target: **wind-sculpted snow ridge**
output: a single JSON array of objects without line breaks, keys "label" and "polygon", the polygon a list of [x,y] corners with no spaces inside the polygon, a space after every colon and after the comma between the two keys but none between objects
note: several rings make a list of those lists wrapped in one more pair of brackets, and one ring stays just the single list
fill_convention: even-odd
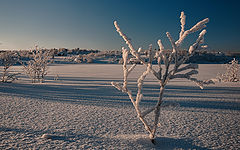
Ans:
[{"label": "wind-sculpted snow ridge", "polygon": [[[169,32],[165,32],[171,44],[172,48],[172,52],[168,56],[160,39],[157,42],[159,47],[159,51],[154,51],[151,44],[149,45],[148,54],[148,62],[145,62],[145,58],[141,57],[141,53],[142,49],[135,50],[131,42],[127,36],[122,32],[116,20],[114,23],[116,30],[126,43],[129,49],[129,50],[123,47],[122,49],[123,65],[123,83],[121,84],[112,81],[112,85],[119,90],[125,93],[127,93],[137,113],[138,118],[142,121],[146,130],[148,131],[150,139],[154,144],[154,140],[157,127],[159,123],[160,113],[161,106],[163,102],[163,94],[166,86],[170,80],[179,78],[182,79],[187,79],[196,83],[202,90],[204,84],[208,84],[215,83],[211,80],[201,81],[196,78],[191,76],[198,74],[198,64],[189,64],[185,66],[182,66],[190,57],[194,55],[195,51],[198,50],[204,49],[208,46],[202,45],[204,42],[204,36],[206,33],[205,27],[209,20],[208,18],[204,19],[198,23],[188,30],[185,30],[185,17],[184,12],[181,12],[180,21],[181,25],[181,29],[178,40],[174,40]],[[159,97],[157,102],[155,106],[143,112],[140,108],[140,103],[143,98],[143,87],[144,81],[146,77],[149,73],[152,73],[159,83]],[[130,73],[134,70],[137,64],[133,64],[130,68],[127,65],[129,53],[138,61],[146,67],[146,70],[140,76],[137,80],[137,93],[135,98],[132,92],[128,87],[128,77]],[[183,57],[179,57],[179,53],[180,47],[183,42],[188,35],[196,32],[201,31],[195,43],[189,46],[188,54]],[[153,123],[149,123],[145,117],[152,112],[154,112],[154,119]],[[152,63],[155,58],[158,63],[158,70],[153,68]],[[171,69],[170,64],[174,64]]]}]

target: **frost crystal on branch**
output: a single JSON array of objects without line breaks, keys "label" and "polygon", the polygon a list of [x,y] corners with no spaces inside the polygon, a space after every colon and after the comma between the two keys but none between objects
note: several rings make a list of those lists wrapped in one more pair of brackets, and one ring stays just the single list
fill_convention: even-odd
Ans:
[{"label": "frost crystal on branch", "polygon": [[[162,107],[164,89],[167,84],[171,79],[180,78],[184,78],[194,82],[202,89],[204,84],[211,84],[214,82],[212,80],[202,81],[192,77],[192,75],[198,74],[198,64],[189,64],[182,66],[194,53],[197,50],[201,49],[204,41],[204,35],[206,34],[206,30],[202,30],[207,25],[205,25],[209,20],[208,18],[204,19],[198,23],[188,30],[185,31],[185,25],[186,17],[184,13],[185,12],[181,12],[180,20],[181,26],[181,30],[179,34],[179,39],[175,41],[169,32],[166,33],[172,47],[172,51],[168,56],[160,39],[157,42],[159,47],[159,51],[154,51],[151,44],[149,46],[147,63],[145,60],[140,54],[142,51],[141,47],[136,51],[128,37],[122,32],[119,26],[115,20],[114,25],[116,30],[126,43],[130,51],[122,47],[123,67],[123,85],[113,82],[112,81],[112,85],[119,90],[125,93],[127,93],[137,113],[138,118],[141,120],[146,130],[148,131],[150,139],[153,141],[155,137],[156,130],[159,123],[160,111],[161,105]],[[159,97],[157,102],[155,106],[147,110],[143,111],[140,108],[140,103],[143,98],[144,94],[142,92],[144,81],[149,73],[151,73],[155,76],[159,83]],[[140,62],[146,67],[146,70],[141,74],[137,80],[137,90],[136,97],[133,96],[131,91],[128,88],[128,76],[137,64],[133,64],[130,68],[127,66],[128,58],[130,53],[134,59]],[[179,50],[181,44],[188,35],[195,32],[201,30],[196,42],[189,46],[188,54],[183,57],[179,57]],[[150,112],[154,112],[154,120],[152,125],[145,118]],[[153,69],[152,63],[155,58],[158,63],[158,70]],[[171,63],[174,67],[169,67]],[[161,65],[162,61],[164,65]],[[184,71],[186,73],[180,73]]]}]

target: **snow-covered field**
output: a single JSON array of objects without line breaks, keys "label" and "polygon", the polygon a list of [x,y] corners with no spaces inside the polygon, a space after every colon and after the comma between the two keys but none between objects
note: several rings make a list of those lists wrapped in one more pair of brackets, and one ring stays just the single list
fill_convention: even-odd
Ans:
[{"label": "snow-covered field", "polygon": [[[164,108],[161,113],[160,125],[157,134],[156,145],[152,145],[142,124],[136,116],[134,109],[126,94],[120,92],[110,85],[111,81],[122,81],[122,70],[121,65],[71,64],[65,64],[63,65],[52,65],[49,69],[49,74],[45,83],[41,84],[31,84],[29,79],[23,73],[19,81],[12,83],[0,83],[0,149],[165,149],[240,149],[240,83],[218,83],[214,85],[210,85],[201,90],[194,83],[184,80],[175,80],[169,83],[165,92],[164,99],[166,103],[172,102],[180,105],[178,107],[170,108]],[[152,76],[148,76],[144,88],[144,98],[142,102],[142,107],[148,107],[155,104],[156,99],[158,95],[158,86],[156,81]],[[218,72],[224,73],[224,69],[221,65],[213,64],[200,65],[198,78],[203,79],[215,78]],[[138,77],[143,69],[140,65],[130,77],[132,81]],[[51,139],[41,138],[45,134],[51,135]],[[131,81],[132,90],[134,91],[134,85]],[[14,68],[21,71],[21,67]]]}]

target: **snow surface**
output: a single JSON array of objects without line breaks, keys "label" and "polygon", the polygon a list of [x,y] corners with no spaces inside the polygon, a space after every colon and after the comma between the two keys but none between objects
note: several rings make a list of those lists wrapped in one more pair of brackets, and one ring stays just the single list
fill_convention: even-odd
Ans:
[{"label": "snow surface", "polygon": [[[126,94],[122,93],[111,86],[110,81],[120,82],[122,79],[122,65],[65,64],[63,65],[52,65],[49,69],[49,74],[45,83],[41,84],[31,84],[29,79],[22,73],[20,80],[13,83],[0,83],[0,149],[165,149],[240,149],[240,83],[218,83],[214,85],[210,85],[201,90],[192,82],[185,80],[174,80],[170,82],[164,94],[164,101],[167,103],[173,103],[178,104],[178,107],[163,108],[161,112],[161,117],[159,127],[157,133],[156,145],[151,144],[147,134],[136,114],[132,105]],[[144,86],[142,105],[143,108],[151,107],[155,104],[158,94],[158,86],[156,81],[151,74],[148,76]],[[215,78],[218,72],[223,73],[224,69],[221,65],[217,64],[200,65],[198,78],[203,79]],[[131,82],[131,89],[136,92],[135,80],[143,70],[143,66],[139,65],[130,76]],[[21,71],[21,67],[14,67],[14,69]]]}]

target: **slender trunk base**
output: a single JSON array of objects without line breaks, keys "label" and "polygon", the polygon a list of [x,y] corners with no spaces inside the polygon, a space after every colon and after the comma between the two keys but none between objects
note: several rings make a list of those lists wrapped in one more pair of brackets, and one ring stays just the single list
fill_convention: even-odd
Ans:
[{"label": "slender trunk base", "polygon": [[150,139],[150,140],[152,144],[156,145],[156,140],[154,139]]}]

